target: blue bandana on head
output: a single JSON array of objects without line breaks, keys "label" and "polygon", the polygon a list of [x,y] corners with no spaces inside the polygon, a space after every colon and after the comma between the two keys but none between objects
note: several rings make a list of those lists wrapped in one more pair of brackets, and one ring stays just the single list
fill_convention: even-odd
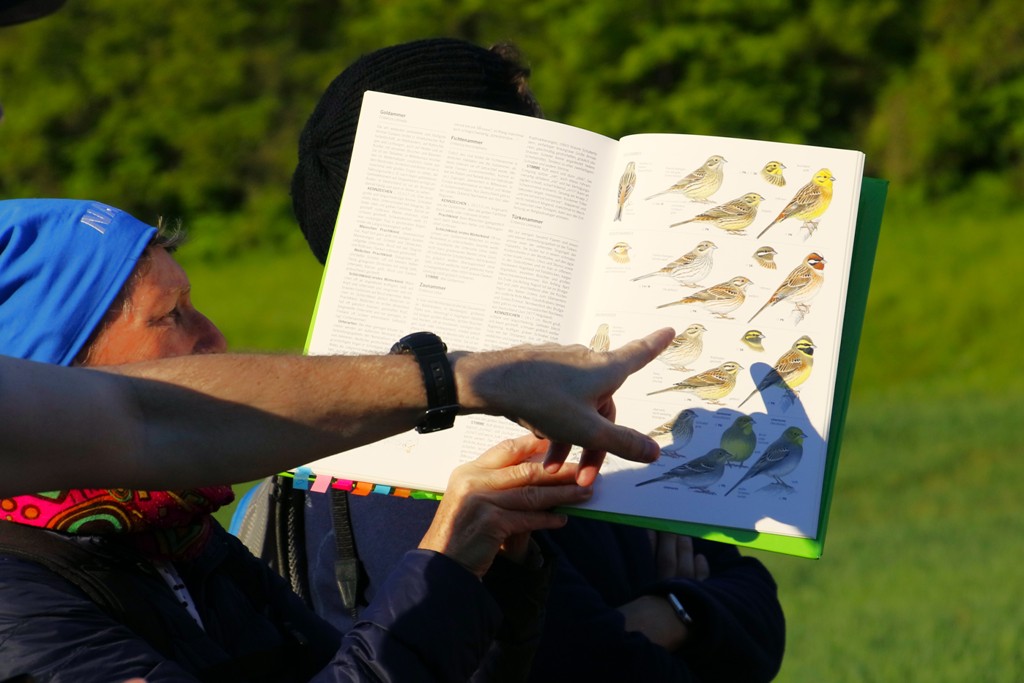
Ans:
[{"label": "blue bandana on head", "polygon": [[123,211],[98,202],[56,199],[0,200],[0,354],[61,365],[70,365],[108,310],[156,231]]}]

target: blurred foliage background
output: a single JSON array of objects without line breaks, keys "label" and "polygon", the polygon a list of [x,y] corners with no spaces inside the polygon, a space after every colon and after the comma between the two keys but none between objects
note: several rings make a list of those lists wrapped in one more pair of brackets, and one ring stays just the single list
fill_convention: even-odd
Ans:
[{"label": "blurred foliage background", "polygon": [[500,4],[479,0],[219,0],[68,0],[66,8],[44,21],[0,30],[0,196],[70,196],[105,200],[149,221],[182,217],[194,240],[180,254],[193,280],[195,302],[242,348],[301,350],[321,272],[295,227],[287,191],[299,132],[320,93],[339,71],[364,51],[430,35],[462,37],[484,45],[507,40],[517,43],[534,70],[532,85],[548,117],[615,137],[630,133],[668,131],[762,138],[858,149],[868,154],[868,174],[892,181],[871,290],[824,559],[819,562],[757,553],[776,575],[789,624],[781,682],[1024,681],[1023,620],[1019,543],[1024,533],[1020,496],[1024,483],[1019,410],[1024,396],[1019,343],[1024,175],[1024,22],[1016,1],[888,0],[717,0],[711,2],[536,0]]},{"label": "blurred foliage background", "polygon": [[359,54],[396,42],[435,35],[459,36],[484,45],[508,39],[519,45],[534,69],[534,89],[548,117],[615,137],[634,132],[670,131],[770,139],[859,149],[868,153],[868,172],[930,197],[960,188],[977,175],[998,174],[1008,195],[1024,190],[1024,51],[1017,3],[1009,0],[969,3],[941,0],[724,0],[703,3],[639,0],[629,3],[535,0],[517,3],[487,3],[476,0],[295,0],[284,2],[169,0],[73,0],[52,18],[5,30],[0,38],[0,94],[9,118],[0,127],[0,194],[88,197],[108,201],[151,221],[155,215],[184,216],[205,251],[220,252],[293,238],[287,189],[298,131],[326,83]]}]

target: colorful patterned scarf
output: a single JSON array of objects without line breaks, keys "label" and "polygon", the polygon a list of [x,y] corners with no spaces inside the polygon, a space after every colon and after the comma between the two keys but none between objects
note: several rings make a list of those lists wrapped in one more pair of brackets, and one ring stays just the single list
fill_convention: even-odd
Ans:
[{"label": "colorful patterned scarf", "polygon": [[17,496],[0,500],[0,519],[21,524],[77,535],[108,535],[121,534],[143,554],[153,559],[176,560],[192,559],[201,552],[212,532],[214,522],[209,514],[233,500],[234,496],[229,486],[213,486],[179,491],[146,491],[123,489],[78,489]]}]

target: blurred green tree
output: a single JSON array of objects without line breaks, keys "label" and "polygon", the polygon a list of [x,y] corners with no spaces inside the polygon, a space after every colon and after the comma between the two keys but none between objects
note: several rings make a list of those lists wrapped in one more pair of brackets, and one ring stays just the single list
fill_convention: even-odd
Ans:
[{"label": "blurred green tree", "polygon": [[568,0],[526,0],[521,3],[486,3],[480,0],[294,0],[272,3],[184,0],[92,0],[72,3],[47,20],[5,29],[0,39],[0,99],[7,107],[7,119],[0,127],[0,196],[86,196],[121,205],[149,221],[160,215],[186,217],[200,243],[213,252],[295,237],[287,192],[299,130],[321,91],[343,67],[360,54],[396,42],[431,36],[458,36],[484,45],[507,40],[518,44],[534,69],[533,86],[549,117],[615,137],[634,132],[674,131],[759,138],[862,149],[869,153],[869,172],[940,193],[980,173],[1002,174],[1024,188],[1024,51],[1021,21],[1012,0],[992,0],[969,7],[951,0],[720,0],[711,4],[640,0],[630,3],[581,3]]}]

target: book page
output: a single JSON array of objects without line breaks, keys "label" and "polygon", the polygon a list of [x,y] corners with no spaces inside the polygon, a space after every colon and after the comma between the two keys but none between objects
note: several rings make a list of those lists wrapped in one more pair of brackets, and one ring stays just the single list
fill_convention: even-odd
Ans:
[{"label": "book page", "polygon": [[606,329],[613,346],[649,330],[670,324],[681,335],[672,350],[629,379],[616,395],[619,421],[654,435],[663,445],[662,458],[648,467],[610,457],[588,509],[809,538],[817,537],[825,463],[863,163],[859,152],[745,140],[678,135],[638,135],[622,139],[616,175],[631,191],[608,190],[604,210],[605,256],[597,270],[583,328]]},{"label": "book page", "polygon": [[[597,184],[603,167],[611,167],[617,142],[590,132],[539,119],[367,91],[364,98],[351,165],[307,349],[309,354],[386,352],[397,339],[416,330],[436,332],[452,350],[487,350],[525,343],[574,342],[587,290],[597,216]],[[426,436],[411,433],[311,464],[314,471],[342,478],[438,491],[444,490],[451,469],[522,429],[503,419],[477,416],[459,419],[454,429]]]}]

